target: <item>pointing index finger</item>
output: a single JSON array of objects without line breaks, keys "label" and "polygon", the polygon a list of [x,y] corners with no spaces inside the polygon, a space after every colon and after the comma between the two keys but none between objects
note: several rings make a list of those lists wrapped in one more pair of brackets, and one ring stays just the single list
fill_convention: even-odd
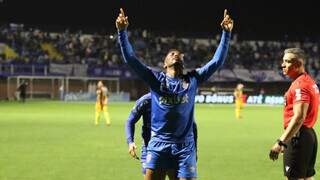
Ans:
[{"label": "pointing index finger", "polygon": [[120,12],[124,17],[125,15],[123,8],[120,8]]},{"label": "pointing index finger", "polygon": [[224,12],[224,17],[226,17],[227,13],[227,9],[225,9]]}]

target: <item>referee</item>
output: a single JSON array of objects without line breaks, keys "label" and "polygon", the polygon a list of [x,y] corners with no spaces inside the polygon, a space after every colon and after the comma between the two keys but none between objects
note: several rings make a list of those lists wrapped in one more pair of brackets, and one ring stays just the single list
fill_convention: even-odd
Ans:
[{"label": "referee", "polygon": [[271,149],[269,155],[271,160],[277,160],[280,152],[284,152],[283,164],[284,174],[287,180],[313,180],[313,176],[315,175],[315,165],[317,153],[317,137],[313,128],[316,122],[318,114],[319,96],[319,90],[314,80],[306,73],[304,68],[305,56],[304,51],[299,48],[292,48],[284,50],[284,53],[282,66],[283,74],[294,80],[285,95],[284,120],[284,133],[279,137],[274,145]]}]

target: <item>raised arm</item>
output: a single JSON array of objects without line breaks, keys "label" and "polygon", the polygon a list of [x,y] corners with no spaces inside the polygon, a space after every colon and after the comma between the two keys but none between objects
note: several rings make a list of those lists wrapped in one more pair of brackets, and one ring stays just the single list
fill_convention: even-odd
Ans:
[{"label": "raised arm", "polygon": [[221,24],[223,31],[219,46],[218,47],[212,59],[204,66],[200,68],[196,69],[197,75],[198,83],[201,83],[205,81],[210,78],[210,77],[216,70],[222,66],[226,58],[229,45],[230,38],[231,36],[231,32],[233,28],[233,21],[227,13],[227,9],[224,12],[224,18]]},{"label": "raised arm", "polygon": [[121,50],[124,61],[126,63],[137,73],[139,77],[146,81],[151,87],[151,88],[156,85],[157,85],[157,80],[154,74],[151,69],[150,69],[145,65],[137,58],[133,49],[128,39],[127,28],[129,24],[127,15],[126,17],[123,10],[121,7],[120,12],[120,13],[116,21],[116,26],[118,30],[118,38],[120,45]]}]

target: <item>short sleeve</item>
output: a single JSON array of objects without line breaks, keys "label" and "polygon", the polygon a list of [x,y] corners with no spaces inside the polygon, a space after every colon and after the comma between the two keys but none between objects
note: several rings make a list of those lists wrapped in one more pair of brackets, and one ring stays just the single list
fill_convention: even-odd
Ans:
[{"label": "short sleeve", "polygon": [[309,103],[310,101],[310,96],[311,96],[309,92],[308,86],[304,84],[301,84],[299,85],[295,88],[293,90],[293,103],[304,102]]}]

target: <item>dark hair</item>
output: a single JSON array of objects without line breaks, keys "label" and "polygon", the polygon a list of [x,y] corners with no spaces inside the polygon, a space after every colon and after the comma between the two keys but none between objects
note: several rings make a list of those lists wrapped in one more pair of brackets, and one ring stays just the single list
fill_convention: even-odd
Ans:
[{"label": "dark hair", "polygon": [[168,53],[166,54],[168,54],[173,51],[179,51],[177,52],[181,53],[181,51],[177,49],[169,49]]},{"label": "dark hair", "polygon": [[288,48],[284,50],[285,55],[286,53],[290,53],[294,54],[297,59],[300,59],[305,60],[306,56],[304,50],[303,50],[300,48]]}]

